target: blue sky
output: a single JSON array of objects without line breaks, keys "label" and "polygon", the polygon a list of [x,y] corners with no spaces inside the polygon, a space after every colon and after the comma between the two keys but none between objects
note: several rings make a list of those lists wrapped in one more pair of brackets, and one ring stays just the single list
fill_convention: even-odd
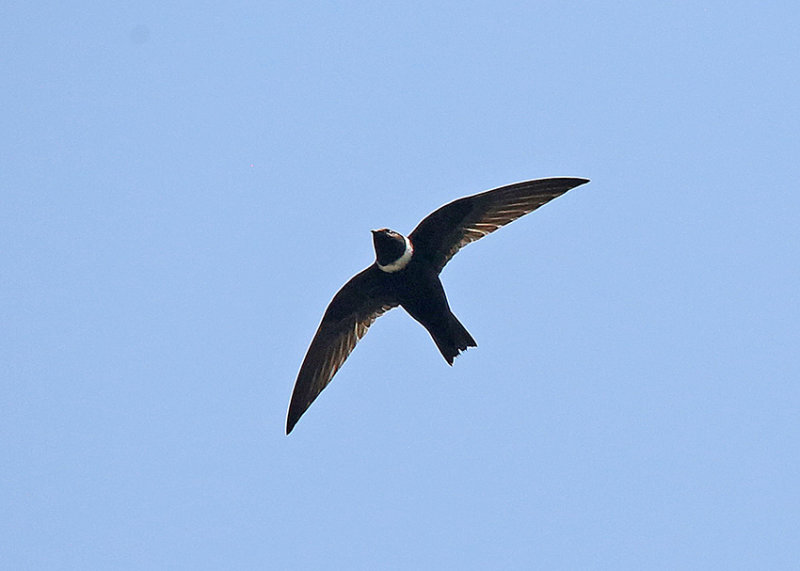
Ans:
[{"label": "blue sky", "polygon": [[[800,556],[800,466],[798,157],[800,153],[800,17],[795,3],[342,2],[238,2],[226,3],[16,3],[0,10],[0,64],[0,320],[0,567],[7,569],[532,569],[795,569]],[[424,330],[399,309],[379,319],[289,438],[284,435],[285,414],[297,369],[327,303],[345,280],[374,260],[369,229],[386,226],[407,233],[430,211],[454,198],[515,181],[557,175],[588,176],[592,181],[461,252],[442,273],[452,308],[480,345],[447,366]]]}]

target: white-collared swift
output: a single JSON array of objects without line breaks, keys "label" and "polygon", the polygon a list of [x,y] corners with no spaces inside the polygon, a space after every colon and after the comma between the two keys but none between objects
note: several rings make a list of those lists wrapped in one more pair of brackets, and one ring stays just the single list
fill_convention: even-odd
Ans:
[{"label": "white-collared swift", "polygon": [[424,218],[408,236],[385,228],[372,231],[376,261],[347,282],[334,297],[327,309],[306,354],[295,383],[287,416],[286,433],[290,433],[299,419],[330,381],[374,321],[388,310],[400,305],[428,331],[447,363],[451,365],[460,352],[478,344],[451,311],[439,275],[445,265],[462,247],[483,237],[589,180],[584,178],[556,177],[519,182],[458,199],[443,206]]}]

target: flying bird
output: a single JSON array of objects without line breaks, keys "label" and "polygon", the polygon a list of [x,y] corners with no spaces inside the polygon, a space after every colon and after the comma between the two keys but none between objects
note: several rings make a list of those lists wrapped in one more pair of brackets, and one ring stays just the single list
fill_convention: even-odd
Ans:
[{"label": "flying bird", "polygon": [[439,275],[445,265],[462,247],[483,237],[572,189],[589,181],[583,178],[558,177],[524,181],[458,199],[443,206],[424,218],[408,236],[386,228],[372,231],[376,261],[351,279],[340,289],[328,306],[304,359],[295,383],[287,416],[286,433],[290,433],[299,419],[330,381],[374,321],[390,309],[401,306],[428,331],[447,363],[451,365],[460,352],[478,344],[451,311]]}]

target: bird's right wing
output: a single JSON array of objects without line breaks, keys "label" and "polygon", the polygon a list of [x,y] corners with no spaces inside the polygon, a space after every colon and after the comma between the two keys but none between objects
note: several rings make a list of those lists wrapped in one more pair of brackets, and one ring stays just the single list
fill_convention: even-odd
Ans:
[{"label": "bird's right wing", "polygon": [[425,257],[439,271],[464,246],[485,236],[501,227],[534,210],[571,189],[587,182],[585,178],[557,177],[519,182],[456,200],[441,207],[423,219],[409,236],[414,249],[414,255]]},{"label": "bird's right wing", "polygon": [[374,321],[382,314],[399,304],[381,285],[383,274],[376,266],[372,265],[349,280],[334,297],[327,309],[307,352],[296,380],[287,416],[286,434],[289,434],[298,420],[327,385]]}]

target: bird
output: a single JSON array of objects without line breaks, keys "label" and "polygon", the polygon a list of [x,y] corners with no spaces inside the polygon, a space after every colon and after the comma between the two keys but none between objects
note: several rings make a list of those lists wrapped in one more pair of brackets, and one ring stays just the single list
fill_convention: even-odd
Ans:
[{"label": "bird", "polygon": [[424,218],[408,236],[387,228],[371,230],[376,258],[373,264],[354,276],[337,292],[328,306],[306,353],[294,385],[286,421],[286,435],[291,432],[300,418],[328,384],[375,320],[391,309],[400,306],[427,330],[446,362],[452,366],[455,356],[470,347],[477,347],[475,340],[450,309],[439,275],[451,258],[463,247],[487,235],[576,187],[589,182],[587,178],[565,177],[551,177],[518,182],[457,199],[439,208]]}]

